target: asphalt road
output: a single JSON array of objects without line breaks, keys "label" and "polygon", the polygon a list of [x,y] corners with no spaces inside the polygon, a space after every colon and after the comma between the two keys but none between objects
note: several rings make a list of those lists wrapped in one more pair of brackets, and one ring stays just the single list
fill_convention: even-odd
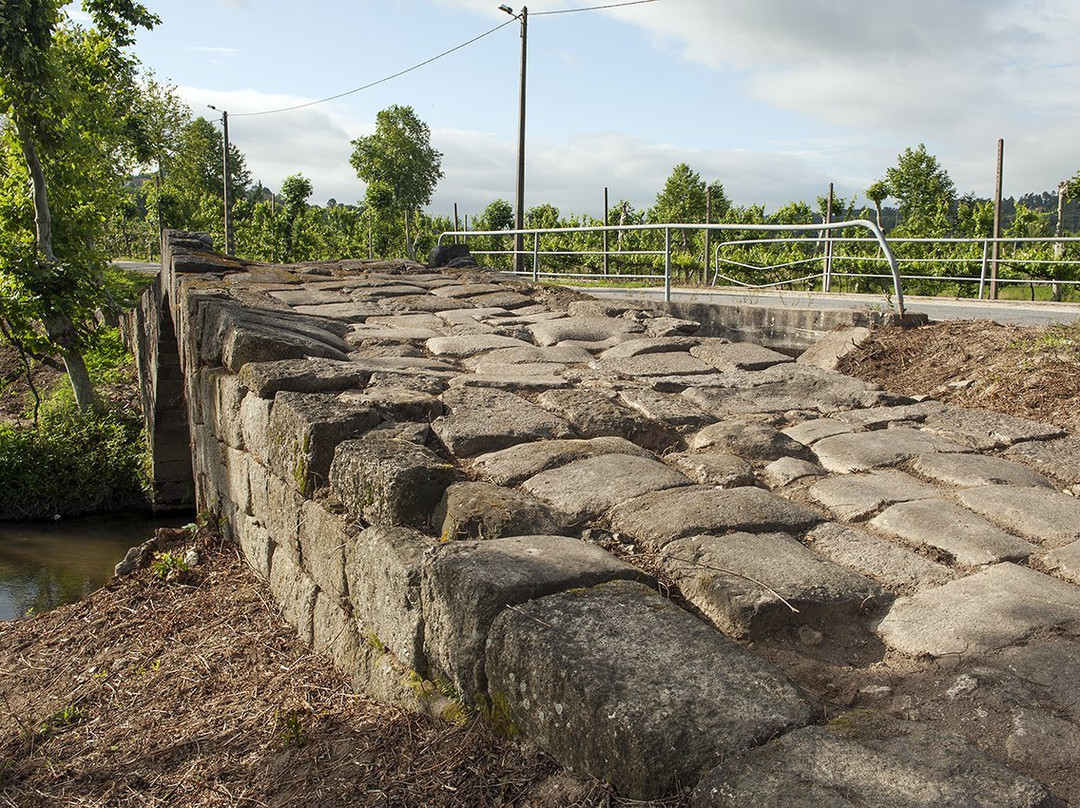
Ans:
[{"label": "asphalt road", "polygon": [[[1072,323],[1080,320],[1080,303],[1061,304],[1048,302],[998,301],[905,296],[906,312],[926,314],[931,321],[984,319],[1006,324],[1029,325],[1043,325],[1055,323]],[[830,294],[814,292],[769,291],[728,289],[675,289],[671,292],[674,301],[749,306],[831,309],[870,309],[889,312],[894,309],[894,301],[882,295]],[[641,289],[580,287],[579,291],[600,298],[609,297],[663,301],[663,289]]]}]

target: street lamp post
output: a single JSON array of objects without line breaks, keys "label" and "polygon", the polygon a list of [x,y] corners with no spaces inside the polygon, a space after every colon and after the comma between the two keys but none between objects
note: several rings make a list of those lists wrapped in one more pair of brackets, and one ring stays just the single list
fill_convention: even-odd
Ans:
[{"label": "street lamp post", "polygon": [[[527,42],[528,9],[523,5],[520,14],[515,15],[512,8],[504,4],[498,8],[521,21],[521,52],[519,106],[518,149],[515,218],[515,229],[521,231],[524,227],[525,156],[526,96]],[[515,237],[515,271],[521,273],[524,267],[524,236],[519,231]]]},{"label": "street lamp post", "polygon": [[233,241],[229,189],[229,145],[228,112],[224,110],[219,110],[213,105],[207,105],[210,109],[221,112],[221,119],[223,127],[223,196],[224,218],[224,232],[225,252],[230,255],[233,250]]}]

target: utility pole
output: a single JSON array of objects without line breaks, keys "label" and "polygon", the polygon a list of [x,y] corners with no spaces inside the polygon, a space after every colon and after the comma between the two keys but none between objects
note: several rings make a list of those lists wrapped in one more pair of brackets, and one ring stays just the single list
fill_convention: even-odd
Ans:
[{"label": "utility pole", "polygon": [[[515,229],[519,231],[524,229],[525,158],[527,39],[528,10],[526,6],[522,7],[520,14],[514,15],[512,8],[504,4],[499,6],[501,10],[521,20],[521,44],[518,145],[515,224]],[[524,272],[524,236],[520,232],[515,235],[515,272]]]},{"label": "utility pole", "polygon": [[223,129],[223,196],[224,218],[224,232],[225,252],[231,255],[233,251],[233,240],[229,186],[230,175],[229,170],[229,154],[230,148],[228,122],[228,112],[224,110],[219,110],[213,105],[207,105],[211,109],[221,112],[221,118]]},{"label": "utility pole", "polygon": [[1000,248],[1001,213],[1003,173],[1004,139],[999,139],[998,143],[996,177],[994,211],[992,256],[991,267],[990,298],[997,299],[997,283]]}]

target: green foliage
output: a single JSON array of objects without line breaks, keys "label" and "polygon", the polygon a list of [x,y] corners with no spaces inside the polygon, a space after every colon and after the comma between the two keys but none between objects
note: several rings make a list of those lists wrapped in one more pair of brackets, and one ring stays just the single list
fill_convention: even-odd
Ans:
[{"label": "green foliage", "polygon": [[180,580],[191,569],[182,554],[169,552],[156,552],[150,567],[151,573],[160,580],[172,583]]},{"label": "green foliage", "polygon": [[369,184],[378,184],[378,194],[369,194],[369,203],[380,210],[414,211],[428,204],[438,180],[442,178],[441,161],[442,154],[430,146],[430,128],[416,116],[412,107],[394,105],[377,113],[375,133],[352,141],[354,148],[350,161],[359,178]]},{"label": "green foliage", "polygon": [[928,153],[923,143],[914,149],[908,148],[898,156],[897,165],[886,170],[886,179],[890,195],[898,200],[904,234],[923,237],[944,236],[949,230],[949,215],[956,198],[955,187],[947,172],[938,162],[936,158]]},{"label": "green foliage", "polygon": [[308,742],[308,734],[303,721],[304,713],[297,709],[275,711],[274,718],[274,734],[280,744],[286,749],[302,747]]}]

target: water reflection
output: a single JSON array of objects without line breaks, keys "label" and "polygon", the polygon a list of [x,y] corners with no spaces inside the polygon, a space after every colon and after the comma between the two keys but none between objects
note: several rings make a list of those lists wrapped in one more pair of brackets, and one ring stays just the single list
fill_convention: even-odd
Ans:
[{"label": "water reflection", "polygon": [[80,599],[109,580],[116,563],[123,558],[127,549],[150,538],[157,527],[182,525],[186,518],[166,520],[127,515],[64,520],[46,523],[0,523],[0,620],[10,620],[31,613],[39,613]]}]

